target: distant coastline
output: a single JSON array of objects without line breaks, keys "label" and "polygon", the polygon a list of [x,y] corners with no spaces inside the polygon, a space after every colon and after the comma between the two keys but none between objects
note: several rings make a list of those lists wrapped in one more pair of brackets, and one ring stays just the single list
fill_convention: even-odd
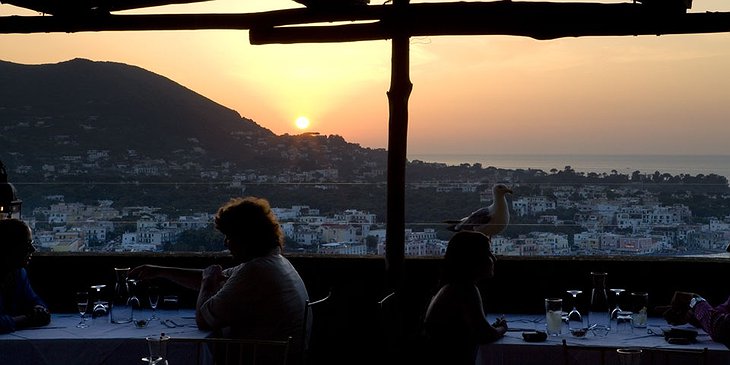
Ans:
[{"label": "distant coastline", "polygon": [[622,174],[630,175],[637,170],[645,174],[650,174],[657,171],[674,175],[685,174],[695,175],[702,174],[707,175],[712,173],[730,178],[730,155],[579,155],[557,154],[538,155],[516,154],[409,154],[408,159],[443,163],[450,165],[459,165],[463,163],[480,163],[485,167],[493,166],[498,168],[513,169],[539,169],[549,173],[551,169],[563,170],[568,165],[576,171],[581,172],[611,173],[613,169]]}]

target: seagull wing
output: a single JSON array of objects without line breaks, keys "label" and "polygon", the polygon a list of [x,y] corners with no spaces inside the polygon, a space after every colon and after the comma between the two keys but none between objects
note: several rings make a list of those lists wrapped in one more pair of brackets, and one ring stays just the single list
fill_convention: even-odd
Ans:
[{"label": "seagull wing", "polygon": [[489,208],[481,208],[471,214],[463,220],[462,225],[481,225],[489,223],[492,217],[492,215]]},{"label": "seagull wing", "polygon": [[456,232],[464,230],[473,230],[477,227],[488,223],[491,219],[491,214],[488,208],[481,208],[468,216],[462,219],[451,228],[448,229]]}]

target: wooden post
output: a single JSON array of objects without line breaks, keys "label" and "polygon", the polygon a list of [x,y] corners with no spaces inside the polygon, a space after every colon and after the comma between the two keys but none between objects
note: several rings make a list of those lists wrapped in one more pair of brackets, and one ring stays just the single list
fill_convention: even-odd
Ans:
[{"label": "wooden post", "polygon": [[[399,288],[403,275],[405,240],[405,172],[407,157],[408,101],[412,88],[412,84],[409,77],[409,34],[407,29],[393,23],[391,73],[390,89],[387,93],[389,104],[388,166],[387,189],[386,272],[387,286],[391,289]],[[394,12],[405,13],[409,0],[394,0]],[[393,19],[403,19],[396,15]]]}]

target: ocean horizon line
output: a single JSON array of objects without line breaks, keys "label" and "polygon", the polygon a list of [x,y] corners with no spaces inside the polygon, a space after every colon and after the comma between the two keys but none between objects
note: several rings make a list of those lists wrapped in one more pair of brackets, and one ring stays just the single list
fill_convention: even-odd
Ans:
[{"label": "ocean horizon line", "polygon": [[579,154],[573,153],[503,153],[469,153],[447,152],[442,153],[436,152],[415,152],[407,154],[414,156],[497,156],[570,156],[574,157],[585,156],[652,156],[660,157],[675,156],[704,157],[730,157],[730,153],[726,154],[715,154],[709,153],[699,154],[677,153],[596,153],[583,153]]},{"label": "ocean horizon line", "polygon": [[714,154],[585,154],[578,155],[572,154],[462,154],[455,153],[443,154],[430,153],[426,154],[418,154],[414,153],[407,156],[410,161],[416,160],[435,163],[444,163],[448,165],[457,166],[464,163],[474,164],[479,163],[486,167],[493,167],[509,169],[537,169],[548,172],[554,169],[559,171],[568,166],[575,171],[582,172],[611,173],[615,171],[622,174],[631,174],[635,171],[646,174],[657,172],[676,175],[683,174],[697,175],[702,174],[717,174],[726,177],[730,176],[730,155]]}]

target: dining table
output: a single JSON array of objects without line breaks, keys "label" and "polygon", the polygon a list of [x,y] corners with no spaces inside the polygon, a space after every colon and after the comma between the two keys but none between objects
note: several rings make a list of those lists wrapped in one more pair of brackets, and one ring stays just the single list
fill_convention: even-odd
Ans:
[{"label": "dining table", "polygon": [[[52,314],[50,323],[46,326],[23,329],[0,335],[0,364],[7,365],[83,365],[150,364],[145,358],[149,356],[148,338],[167,336],[173,339],[203,339],[211,334],[207,331],[199,330],[195,325],[194,309],[181,309],[172,311],[158,310],[155,314],[156,318],[149,316],[142,318],[136,316],[136,322],[120,323],[111,323],[108,315],[86,320],[88,327],[82,328],[76,327],[80,322],[80,314],[64,313]],[[199,355],[199,349],[191,342],[187,346],[185,341],[168,341],[166,355],[169,365],[188,364],[192,358]]]},{"label": "dining table", "polygon": [[[690,325],[678,326],[670,326],[661,318],[649,317],[646,326],[641,328],[630,326],[618,330],[614,327],[604,336],[597,335],[589,331],[582,337],[576,337],[571,334],[567,324],[563,323],[560,334],[548,336],[544,341],[530,342],[525,340],[523,333],[546,332],[546,316],[538,314],[505,314],[509,329],[503,338],[491,343],[480,345],[477,356],[477,365],[492,365],[511,364],[530,365],[603,364],[607,365],[620,364],[617,349],[641,350],[639,365],[686,365],[691,364],[730,365],[730,349],[723,344],[713,341],[705,331]],[[695,341],[685,344],[673,344],[666,340],[664,331],[672,328],[698,331]],[[492,320],[503,314],[491,314],[487,317]]]}]

